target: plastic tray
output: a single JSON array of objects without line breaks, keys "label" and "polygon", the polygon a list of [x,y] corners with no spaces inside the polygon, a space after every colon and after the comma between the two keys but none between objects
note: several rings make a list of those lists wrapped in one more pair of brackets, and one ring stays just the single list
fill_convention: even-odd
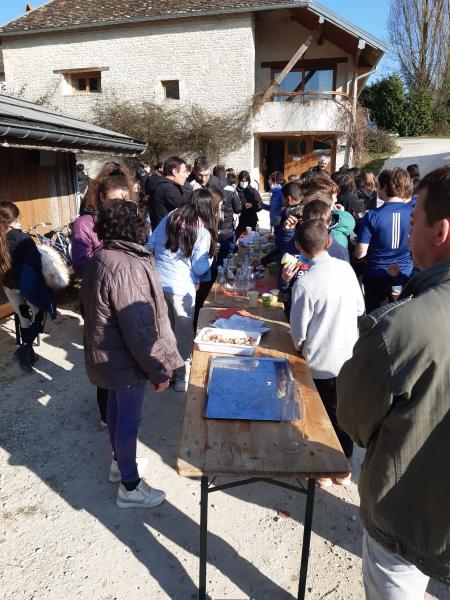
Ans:
[{"label": "plastic tray", "polygon": [[[259,344],[261,337],[260,333],[248,331],[227,329],[227,330],[209,327],[204,327],[198,334],[194,341],[197,345],[198,349],[205,352],[220,353],[241,356],[253,356],[256,348]],[[254,344],[247,346],[216,342],[210,342],[202,341],[202,337],[207,332],[211,332],[217,335],[228,337],[238,337],[247,336],[254,340]]]}]

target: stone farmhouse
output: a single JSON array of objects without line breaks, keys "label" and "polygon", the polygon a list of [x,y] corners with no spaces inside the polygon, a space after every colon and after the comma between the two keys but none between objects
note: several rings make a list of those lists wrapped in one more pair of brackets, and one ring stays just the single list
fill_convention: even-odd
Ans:
[{"label": "stone farmhouse", "polygon": [[264,101],[252,120],[252,138],[238,151],[222,159],[227,165],[251,170],[253,177],[263,184],[269,173],[275,170],[298,174],[315,164],[319,155],[329,154],[334,169],[351,160],[351,149],[345,147],[345,129],[357,97],[386,50],[385,44],[312,0],[189,0],[181,4],[172,0],[104,0],[100,3],[89,0],[53,0],[0,28],[0,36],[4,67],[3,82],[10,94],[19,92],[29,100],[46,97],[64,113],[90,121],[94,104],[111,91],[124,100],[166,103],[194,103],[218,113],[249,104],[259,91]]}]

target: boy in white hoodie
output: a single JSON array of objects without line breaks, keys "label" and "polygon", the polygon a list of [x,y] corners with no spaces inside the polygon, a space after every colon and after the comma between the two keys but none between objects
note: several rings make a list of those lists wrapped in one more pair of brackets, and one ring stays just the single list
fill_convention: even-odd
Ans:
[{"label": "boy in white hoodie", "polygon": [[[317,389],[347,458],[351,458],[353,451],[352,439],[339,427],[336,417],[336,379],[342,366],[352,355],[353,347],[358,337],[358,317],[364,314],[364,299],[354,271],[347,262],[331,257],[326,250],[329,244],[329,232],[325,224],[320,220],[312,219],[302,223],[296,231],[296,247],[302,254],[302,261],[310,265],[304,277],[298,279],[292,290],[292,304],[290,316],[291,333],[295,346],[299,348],[308,364]],[[319,479],[319,485],[328,486],[332,484],[331,479]],[[349,478],[335,480],[341,484],[349,484]]]}]

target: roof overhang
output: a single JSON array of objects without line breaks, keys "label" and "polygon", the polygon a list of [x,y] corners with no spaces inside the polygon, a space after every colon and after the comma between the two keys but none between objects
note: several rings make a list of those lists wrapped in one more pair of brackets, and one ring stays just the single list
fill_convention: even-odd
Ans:
[{"label": "roof overhang", "polygon": [[141,154],[145,151],[147,144],[124,135],[73,118],[67,117],[38,105],[8,96],[0,95],[0,146],[25,146],[43,149],[50,149],[77,152],[86,152],[119,154],[130,156]]}]

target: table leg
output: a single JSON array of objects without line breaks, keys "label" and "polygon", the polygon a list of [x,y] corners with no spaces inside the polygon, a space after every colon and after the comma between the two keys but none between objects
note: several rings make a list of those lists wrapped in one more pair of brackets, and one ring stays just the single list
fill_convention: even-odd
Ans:
[{"label": "table leg", "polygon": [[302,550],[301,561],[299,585],[298,596],[298,600],[304,600],[305,596],[310,545],[310,540],[311,536],[315,489],[315,479],[308,479],[307,497],[306,502],[304,526],[304,530]]},{"label": "table leg", "polygon": [[201,480],[200,522],[200,552],[199,575],[199,600],[206,600],[206,576],[207,554],[207,531],[208,509],[208,477],[202,475]]}]

